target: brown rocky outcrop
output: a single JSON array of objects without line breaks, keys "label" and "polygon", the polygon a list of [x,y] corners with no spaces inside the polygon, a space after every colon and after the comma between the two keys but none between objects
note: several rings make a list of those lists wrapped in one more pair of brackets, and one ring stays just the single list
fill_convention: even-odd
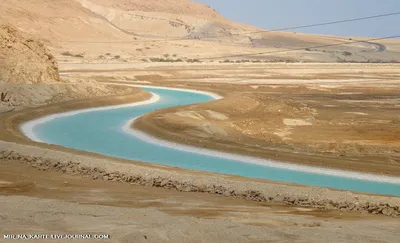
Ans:
[{"label": "brown rocky outcrop", "polygon": [[0,82],[7,83],[25,84],[38,83],[49,83],[60,82],[57,62],[53,56],[43,43],[37,39],[19,31],[14,26],[7,24],[0,24]]}]

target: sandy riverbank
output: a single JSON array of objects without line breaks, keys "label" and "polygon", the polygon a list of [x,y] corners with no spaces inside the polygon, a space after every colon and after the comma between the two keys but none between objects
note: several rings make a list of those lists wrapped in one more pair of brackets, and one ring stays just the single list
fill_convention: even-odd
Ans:
[{"label": "sandy riverbank", "polygon": [[26,163],[32,166],[47,170],[56,170],[68,173],[84,175],[96,180],[106,180],[137,184],[146,186],[161,187],[186,192],[203,192],[222,195],[230,197],[241,198],[253,201],[277,203],[313,208],[380,214],[391,216],[400,216],[400,198],[358,194],[349,192],[337,191],[321,188],[299,186],[268,182],[264,180],[254,180],[233,176],[220,175],[209,173],[189,171],[161,166],[143,164],[108,158],[97,158],[93,156],[73,154],[52,149],[47,149],[33,146],[23,145],[7,142],[0,142],[0,159],[7,160],[14,160]]},{"label": "sandy riverbank", "polygon": [[[62,232],[77,234],[99,233],[111,235],[109,242],[173,242],[264,242],[268,241],[291,242],[295,240],[311,242],[332,241],[349,242],[376,242],[376,239],[387,242],[394,242],[400,236],[398,230],[399,224],[398,219],[374,215],[361,215],[357,213],[349,213],[290,207],[268,203],[262,203],[203,193],[183,193],[178,191],[91,179],[58,171],[46,170],[42,167],[35,168],[27,164],[16,161],[0,160],[0,206],[3,210],[0,214],[0,234],[23,233],[31,233],[58,234]],[[86,241],[73,240],[77,242],[88,242]]]},{"label": "sandy riverbank", "polygon": [[[177,236],[184,242],[257,242],[271,240],[291,242],[295,239],[310,242],[319,242],[323,239],[345,242],[373,242],[377,239],[392,242],[399,237],[397,230],[400,224],[397,219],[378,215],[400,216],[400,198],[364,195],[318,188],[306,187],[239,177],[199,172],[124,160],[48,145],[35,143],[24,137],[18,129],[18,125],[25,121],[56,113],[93,107],[122,104],[148,99],[150,94],[143,92],[124,96],[66,102],[22,111],[16,111],[1,116],[3,124],[0,135],[11,142],[0,142],[0,175],[4,183],[0,185],[0,197],[0,204],[8,213],[0,213],[1,225],[5,233],[19,233],[29,231],[41,233],[57,233],[61,232],[82,233],[107,233],[112,235],[111,242],[129,242],[133,239],[138,242],[177,242]],[[34,217],[34,220],[21,225],[21,220]],[[40,220],[34,215],[48,215]]]},{"label": "sandy riverbank", "polygon": [[[90,176],[94,179],[101,179],[119,181],[161,187],[183,191],[205,192],[257,201],[280,203],[320,209],[366,212],[395,216],[400,214],[400,199],[380,196],[368,196],[351,193],[318,188],[289,185],[281,183],[274,183],[262,180],[254,180],[231,176],[223,176],[210,173],[194,172],[181,169],[152,165],[147,163],[138,163],[130,161],[112,159],[107,157],[58,147],[30,142],[19,130],[17,124],[32,119],[52,113],[57,113],[71,109],[77,109],[89,106],[101,106],[107,104],[112,104],[128,102],[132,102],[132,99],[124,99],[118,96],[113,99],[101,99],[87,103],[80,101],[76,103],[72,102],[67,105],[56,105],[34,109],[25,112],[21,111],[4,115],[4,128],[1,134],[4,139],[11,142],[1,142],[1,159],[12,159],[34,164],[38,163],[40,167],[52,168],[56,165],[71,173],[82,173]],[[136,99],[149,97],[147,93],[135,94]],[[24,143],[25,145],[12,143],[14,142]]]},{"label": "sandy riverbank", "polygon": [[[141,130],[160,138],[194,146],[219,150],[292,163],[367,173],[382,174],[398,177],[400,173],[399,136],[398,115],[396,110],[399,106],[397,65],[290,64],[258,65],[235,65],[224,65],[206,66],[202,69],[196,66],[188,68],[172,67],[149,68],[144,70],[116,71],[106,76],[125,77],[124,83],[146,82],[150,85],[155,85],[211,91],[225,96],[223,100],[155,111],[137,120],[135,126]],[[98,75],[98,80],[105,78]]]}]

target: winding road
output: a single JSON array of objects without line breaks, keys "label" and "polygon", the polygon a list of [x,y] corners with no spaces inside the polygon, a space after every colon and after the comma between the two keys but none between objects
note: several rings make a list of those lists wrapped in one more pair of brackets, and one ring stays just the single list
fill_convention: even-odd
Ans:
[{"label": "winding road", "polygon": [[375,47],[375,52],[383,52],[387,50],[387,47],[384,45],[379,43],[366,41],[362,41],[361,43],[365,43],[369,45],[371,45]]},{"label": "winding road", "polygon": [[374,50],[370,51],[373,52],[383,52],[387,50],[387,47],[383,44],[378,43],[376,42],[368,41],[364,41],[350,40],[347,38],[330,37],[326,37],[324,38],[330,39],[341,40],[345,41],[349,41],[350,42],[349,44],[355,43],[353,44],[362,43],[363,43],[373,47]]}]

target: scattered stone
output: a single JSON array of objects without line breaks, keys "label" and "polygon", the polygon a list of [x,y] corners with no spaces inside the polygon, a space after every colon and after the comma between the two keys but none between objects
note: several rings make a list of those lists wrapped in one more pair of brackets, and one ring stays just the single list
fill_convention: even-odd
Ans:
[{"label": "scattered stone", "polygon": [[[169,189],[173,189],[184,192],[204,192],[245,199],[250,201],[283,203],[308,208],[318,208],[324,210],[334,210],[346,212],[354,212],[376,214],[384,215],[394,217],[400,217],[400,207],[396,205],[392,205],[388,203],[381,203],[377,204],[369,202],[360,202],[359,197],[353,197],[355,202],[343,201],[336,201],[325,199],[319,199],[311,198],[307,195],[298,197],[294,196],[285,196],[277,194],[273,197],[264,195],[262,192],[254,190],[239,191],[233,190],[223,186],[213,185],[195,185],[188,182],[182,182],[161,177],[151,178],[147,178],[140,175],[129,175],[115,171],[110,173],[103,169],[96,167],[92,168],[72,161],[62,161],[53,159],[36,157],[29,155],[23,155],[17,152],[9,150],[0,151],[0,158],[11,160],[21,161],[41,170],[53,170],[60,171],[64,173],[79,174],[83,176],[88,176],[94,180],[102,179],[103,180],[128,183],[146,186],[151,186]],[[311,227],[317,227],[321,225],[318,221],[306,226]]]}]

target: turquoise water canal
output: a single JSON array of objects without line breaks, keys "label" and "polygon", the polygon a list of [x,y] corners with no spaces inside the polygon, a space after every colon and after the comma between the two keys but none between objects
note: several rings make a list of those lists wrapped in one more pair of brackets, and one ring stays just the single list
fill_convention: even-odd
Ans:
[{"label": "turquoise water canal", "polygon": [[205,171],[278,181],[362,192],[389,195],[400,196],[400,178],[391,177],[387,178],[377,176],[378,179],[364,175],[360,177],[359,174],[319,169],[315,170],[302,166],[283,166],[278,162],[247,157],[230,155],[223,153],[211,152],[207,150],[185,149],[179,148],[180,145],[166,146],[162,144],[147,140],[126,131],[126,124],[133,119],[155,110],[170,107],[210,101],[214,99],[212,96],[202,93],[146,87],[145,90],[151,92],[160,98],[156,102],[129,107],[123,106],[109,107],[105,110],[99,109],[79,111],[75,113],[58,114],[37,120],[22,128],[26,135],[34,140],[80,150],[87,151],[120,158],[201,171]]}]

